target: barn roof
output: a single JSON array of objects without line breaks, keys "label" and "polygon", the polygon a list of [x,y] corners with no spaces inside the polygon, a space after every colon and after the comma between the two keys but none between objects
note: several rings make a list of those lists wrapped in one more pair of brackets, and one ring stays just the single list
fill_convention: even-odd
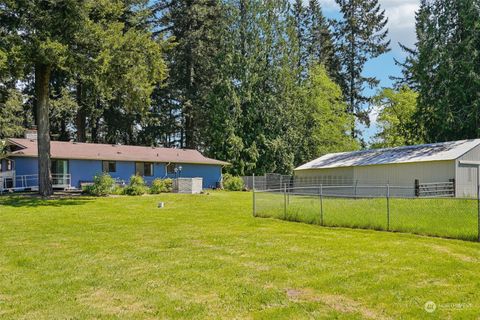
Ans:
[{"label": "barn roof", "polygon": [[[139,146],[108,144],[84,143],[55,141],[51,141],[51,157],[59,159],[107,160],[116,161],[132,161],[172,163],[208,164],[215,165],[227,165],[228,163],[203,156],[199,151],[190,149],[181,149]],[[7,139],[8,142],[16,146],[15,150],[11,152],[11,156],[38,157],[37,140],[25,139]]]},{"label": "barn roof", "polygon": [[480,139],[473,139],[471,140],[466,140],[429,144],[399,147],[395,148],[373,149],[350,152],[336,153],[328,154],[321,157],[296,168],[295,170],[301,170],[361,166],[388,164],[408,163],[434,161],[451,160],[456,159],[480,144]]}]

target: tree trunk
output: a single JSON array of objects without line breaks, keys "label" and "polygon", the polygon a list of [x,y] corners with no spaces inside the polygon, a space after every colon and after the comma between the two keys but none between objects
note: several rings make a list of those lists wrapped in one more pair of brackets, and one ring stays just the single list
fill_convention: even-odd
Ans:
[{"label": "tree trunk", "polygon": [[186,94],[188,101],[187,100],[184,107],[185,127],[185,142],[186,148],[193,149],[195,148],[195,138],[194,133],[195,129],[194,118],[194,105],[193,107],[194,101],[194,73],[193,56],[191,43],[188,48],[187,59],[187,72],[186,76],[187,80],[187,92]]},{"label": "tree trunk", "polygon": [[49,110],[48,102],[49,94],[49,86],[51,71],[51,65],[39,64],[35,66],[35,85],[36,107],[37,119],[38,141],[38,174],[39,192],[42,197],[47,197],[53,194],[51,170],[50,149],[50,133]]},{"label": "tree trunk", "polygon": [[76,141],[81,142],[86,142],[86,114],[85,109],[82,102],[82,92],[83,86],[81,80],[78,80],[77,83],[76,94],[76,98],[79,109],[78,110],[75,121],[77,131],[76,136]]}]

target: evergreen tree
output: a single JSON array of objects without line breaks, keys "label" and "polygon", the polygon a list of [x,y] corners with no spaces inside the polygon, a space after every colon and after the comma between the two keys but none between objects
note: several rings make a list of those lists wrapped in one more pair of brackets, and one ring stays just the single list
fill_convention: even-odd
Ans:
[{"label": "evergreen tree", "polygon": [[310,0],[306,9],[307,39],[307,55],[309,63],[314,66],[318,64],[323,64],[325,67],[330,77],[336,82],[341,85],[343,81],[340,62],[336,54],[333,36],[329,28],[330,24],[323,14],[319,0]]},{"label": "evergreen tree", "polygon": [[[336,44],[342,67],[342,74],[344,82],[342,89],[347,101],[349,113],[355,115],[355,119],[363,123],[369,124],[368,110],[365,109],[365,104],[370,101],[369,97],[365,96],[364,91],[366,87],[372,88],[378,85],[378,80],[374,77],[367,77],[362,74],[366,62],[370,59],[375,58],[388,51],[390,42],[387,38],[388,32],[386,28],[388,20],[385,16],[385,12],[381,8],[377,0],[336,0],[340,8],[343,18],[335,23]],[[358,133],[355,127],[355,120],[353,120],[351,126],[351,133],[352,137],[357,137]]]},{"label": "evergreen tree", "polygon": [[158,97],[157,104],[161,104],[167,113],[173,112],[179,114],[181,118],[181,132],[173,132],[174,135],[179,135],[178,139],[181,147],[194,148],[201,144],[200,129],[204,124],[201,119],[204,115],[204,108],[209,91],[212,89],[211,84],[215,79],[217,66],[213,62],[217,54],[220,40],[219,36],[221,24],[222,8],[220,0],[183,0],[177,1],[163,0],[158,3],[163,9],[160,28],[164,31],[164,38],[173,37],[175,44],[174,48],[170,51],[167,59],[170,72],[168,86]]},{"label": "evergreen tree", "polygon": [[411,83],[418,92],[418,111],[416,115],[416,121],[422,124],[424,131],[424,137],[427,142],[432,142],[476,138],[480,136],[480,99],[478,95],[478,88],[480,84],[480,68],[478,63],[480,38],[480,12],[477,1],[471,0],[462,1],[446,0],[440,0],[434,2],[422,1],[416,17],[416,31],[418,40],[414,49],[408,49],[410,55],[403,64],[404,68],[405,81]]},{"label": "evergreen tree", "polygon": [[18,90],[14,89],[9,89],[5,91],[5,95],[1,94],[3,102],[0,102],[0,139],[15,137],[22,135],[24,131],[23,124],[23,96]]}]

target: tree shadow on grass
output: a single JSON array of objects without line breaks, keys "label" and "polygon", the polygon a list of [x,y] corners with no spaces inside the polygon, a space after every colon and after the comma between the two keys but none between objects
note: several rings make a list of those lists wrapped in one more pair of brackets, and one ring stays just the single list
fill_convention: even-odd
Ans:
[{"label": "tree shadow on grass", "polygon": [[46,199],[42,199],[41,197],[34,195],[17,195],[13,196],[7,195],[9,196],[0,196],[0,212],[2,207],[36,207],[45,206],[56,207],[78,205],[83,205],[89,202],[95,200],[92,198],[74,196],[76,197],[65,197]]}]

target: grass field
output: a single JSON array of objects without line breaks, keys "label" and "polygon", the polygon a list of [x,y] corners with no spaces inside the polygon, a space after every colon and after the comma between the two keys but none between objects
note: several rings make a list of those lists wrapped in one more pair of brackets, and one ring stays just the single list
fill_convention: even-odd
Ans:
[{"label": "grass field", "polygon": [[[251,217],[251,194],[215,192],[208,195],[170,195],[105,198],[81,198],[45,201],[29,198],[0,197],[0,319],[112,319],[116,318],[135,319],[441,319],[467,319],[478,318],[480,311],[480,247],[479,243],[369,230],[334,228]],[[428,314],[423,307],[428,300],[436,303],[436,311]],[[158,201],[166,201],[165,209],[157,209]]]},{"label": "grass field", "polygon": [[322,224],[326,226],[334,226],[396,231],[474,241],[478,240],[478,207],[477,200],[448,198],[438,199],[409,199],[391,198],[389,203],[391,216],[387,217],[387,200],[383,198],[358,199],[342,198],[323,198],[323,214],[321,209],[320,198],[316,196],[292,195],[288,196],[286,209],[284,206],[285,200],[283,193],[261,192],[256,192],[256,210],[257,216],[274,218],[316,224]]}]

